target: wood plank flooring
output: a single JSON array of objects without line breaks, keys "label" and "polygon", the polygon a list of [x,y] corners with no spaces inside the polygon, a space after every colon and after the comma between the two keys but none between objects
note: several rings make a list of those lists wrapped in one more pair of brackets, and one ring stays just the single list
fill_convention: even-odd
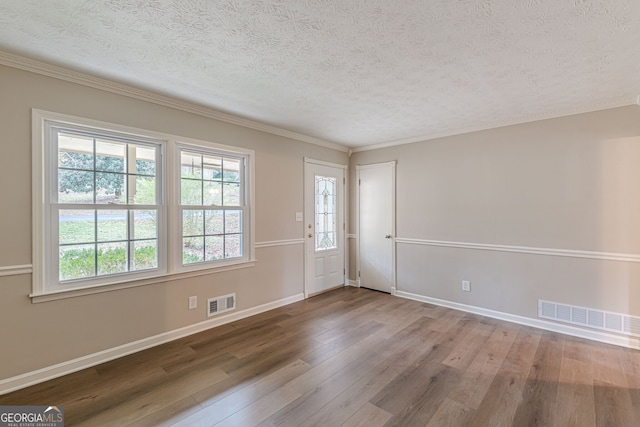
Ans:
[{"label": "wood plank flooring", "polygon": [[640,426],[640,352],[593,342],[404,299],[364,289],[342,288],[278,309],[226,325],[0,397],[0,405],[64,405],[67,426],[410,426]]}]

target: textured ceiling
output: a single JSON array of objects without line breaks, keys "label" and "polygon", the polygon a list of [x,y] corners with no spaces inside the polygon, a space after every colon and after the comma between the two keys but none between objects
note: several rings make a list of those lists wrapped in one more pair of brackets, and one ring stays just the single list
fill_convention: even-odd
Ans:
[{"label": "textured ceiling", "polygon": [[631,0],[249,0],[109,0],[1,0],[0,5],[0,49],[115,80],[286,129],[352,147],[403,140],[407,141],[633,103],[640,92],[640,0]]}]

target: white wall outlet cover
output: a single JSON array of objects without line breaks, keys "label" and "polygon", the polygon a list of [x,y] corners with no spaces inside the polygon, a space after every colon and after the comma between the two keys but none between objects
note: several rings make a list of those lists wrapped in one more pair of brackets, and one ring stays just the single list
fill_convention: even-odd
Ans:
[{"label": "white wall outlet cover", "polygon": [[197,296],[190,296],[188,300],[189,309],[193,309],[197,308]]},{"label": "white wall outlet cover", "polygon": [[471,290],[470,285],[470,281],[463,280],[461,286],[462,291],[470,292]]},{"label": "white wall outlet cover", "polygon": [[295,217],[296,222],[302,222],[303,220],[303,213],[301,212],[296,212]]}]

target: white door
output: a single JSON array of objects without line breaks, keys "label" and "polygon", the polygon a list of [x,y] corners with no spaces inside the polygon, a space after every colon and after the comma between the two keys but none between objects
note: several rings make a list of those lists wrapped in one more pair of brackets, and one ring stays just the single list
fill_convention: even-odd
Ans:
[{"label": "white door", "polygon": [[358,195],[357,206],[358,245],[357,260],[358,273],[357,277],[359,286],[395,294],[395,247],[394,243],[395,227],[395,162],[388,162],[379,164],[356,166]]},{"label": "white door", "polygon": [[345,251],[344,210],[345,167],[341,165],[335,165],[323,162],[305,159],[305,221],[304,225],[305,239],[305,297],[340,286],[345,284]]}]

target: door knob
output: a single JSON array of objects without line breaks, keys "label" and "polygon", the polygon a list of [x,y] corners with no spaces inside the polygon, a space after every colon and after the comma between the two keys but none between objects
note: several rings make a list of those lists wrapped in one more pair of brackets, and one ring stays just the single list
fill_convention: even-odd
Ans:
[{"label": "door knob", "polygon": [[308,235],[309,238],[312,238],[313,236],[310,232]]},{"label": "door knob", "polygon": [[390,239],[392,236],[389,234],[385,235],[386,240],[387,239]]}]

